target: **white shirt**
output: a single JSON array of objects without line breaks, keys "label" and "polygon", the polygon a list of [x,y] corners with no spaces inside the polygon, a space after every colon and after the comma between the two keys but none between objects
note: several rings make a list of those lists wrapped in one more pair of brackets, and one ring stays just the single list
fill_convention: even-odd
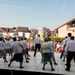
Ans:
[{"label": "white shirt", "polygon": [[52,52],[56,51],[56,50],[52,42],[48,41],[51,45],[52,49]]},{"label": "white shirt", "polygon": [[17,54],[22,52],[21,45],[23,45],[19,42],[21,41],[15,41],[12,45],[12,49],[14,50],[14,54]]},{"label": "white shirt", "polygon": [[5,45],[3,41],[0,41],[0,50],[5,50]]},{"label": "white shirt", "polygon": [[11,39],[10,42],[11,46],[14,42],[13,39]]},{"label": "white shirt", "polygon": [[65,39],[64,44],[68,45],[66,44],[71,40],[69,36],[68,38]]},{"label": "white shirt", "polygon": [[25,40],[21,41],[20,42],[24,48],[24,49],[28,48],[27,43],[27,41]]},{"label": "white shirt", "polygon": [[58,49],[60,46],[59,44],[56,45]]},{"label": "white shirt", "polygon": [[63,47],[65,43],[65,38],[60,45],[60,47]]},{"label": "white shirt", "polygon": [[[64,44],[65,45],[66,44],[67,46],[67,43],[71,40],[70,37],[69,37],[65,39]],[[64,49],[65,51],[65,48]]]},{"label": "white shirt", "polygon": [[5,44],[5,49],[11,49],[11,46],[10,41],[6,41]]},{"label": "white shirt", "polygon": [[34,43],[41,44],[41,40],[40,37],[39,37],[35,38],[35,39],[33,43],[34,45]]},{"label": "white shirt", "polygon": [[52,52],[52,48],[50,43],[48,42],[43,42],[41,45],[41,53],[51,53]]},{"label": "white shirt", "polygon": [[74,40],[70,40],[67,44],[65,48],[65,56],[67,53],[67,51],[75,52],[75,41]]}]

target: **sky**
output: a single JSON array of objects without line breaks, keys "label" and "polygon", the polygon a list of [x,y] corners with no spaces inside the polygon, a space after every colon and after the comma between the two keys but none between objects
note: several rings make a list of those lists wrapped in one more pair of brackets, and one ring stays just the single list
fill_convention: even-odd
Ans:
[{"label": "sky", "polygon": [[0,27],[19,27],[17,26],[24,27],[29,27],[29,29],[34,28],[39,29],[37,28],[43,27],[50,28],[48,29],[53,30],[60,25],[69,20],[73,18],[74,16],[75,18],[75,0],[0,0]]}]

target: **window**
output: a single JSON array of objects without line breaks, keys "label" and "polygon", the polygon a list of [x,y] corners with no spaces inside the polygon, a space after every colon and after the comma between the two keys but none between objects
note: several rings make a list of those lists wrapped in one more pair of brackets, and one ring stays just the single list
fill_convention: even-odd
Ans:
[{"label": "window", "polygon": [[72,22],[72,27],[75,27],[75,21]]}]

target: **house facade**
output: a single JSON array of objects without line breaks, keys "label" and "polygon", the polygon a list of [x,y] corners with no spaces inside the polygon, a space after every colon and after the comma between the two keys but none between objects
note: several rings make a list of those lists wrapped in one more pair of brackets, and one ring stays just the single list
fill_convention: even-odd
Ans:
[{"label": "house facade", "polygon": [[54,29],[55,33],[56,31],[56,36],[60,37],[64,37],[67,36],[68,33],[72,33],[72,36],[75,36],[75,17],[73,18],[59,26]]}]

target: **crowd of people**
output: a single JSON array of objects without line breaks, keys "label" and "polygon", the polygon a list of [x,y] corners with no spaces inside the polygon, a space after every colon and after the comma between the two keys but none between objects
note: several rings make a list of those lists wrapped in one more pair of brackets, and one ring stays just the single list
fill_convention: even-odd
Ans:
[{"label": "crowd of people", "polygon": [[[57,61],[56,63],[54,52],[58,52],[59,53],[61,52],[60,58],[61,60],[63,56],[63,61],[66,61],[66,69],[64,70],[69,71],[70,71],[71,64],[71,60],[74,60],[75,63],[75,50],[74,46],[75,48],[74,44],[75,46],[74,36],[70,36],[73,34],[69,33],[68,32],[68,36],[66,36],[64,40],[63,39],[62,43],[58,42],[58,43],[54,40],[55,41],[51,41],[51,39],[47,37],[44,38],[44,42],[41,42],[40,35],[37,35],[39,36],[35,38],[33,42],[30,43],[28,40],[28,43],[26,38],[22,38],[19,40],[18,41],[16,37],[12,39],[10,36],[4,43],[2,37],[0,37],[0,58],[2,58],[3,56],[4,62],[8,62],[6,56],[6,55],[8,52],[10,56],[11,54],[11,59],[9,64],[8,65],[9,68],[10,66],[13,61],[17,61],[20,62],[20,68],[23,68],[22,64],[23,62],[23,54],[25,57],[26,63],[30,63],[29,62],[28,60],[30,55],[29,56],[29,51],[34,51],[34,57],[36,57],[36,54],[37,48],[38,50],[41,54],[42,58],[41,63],[43,63],[43,65],[42,69],[45,70],[45,66],[47,63],[48,62],[50,63],[51,67],[51,71],[52,71],[56,70],[53,68],[52,59],[54,63],[54,65],[58,65]],[[14,52],[14,56],[13,54]]]}]

